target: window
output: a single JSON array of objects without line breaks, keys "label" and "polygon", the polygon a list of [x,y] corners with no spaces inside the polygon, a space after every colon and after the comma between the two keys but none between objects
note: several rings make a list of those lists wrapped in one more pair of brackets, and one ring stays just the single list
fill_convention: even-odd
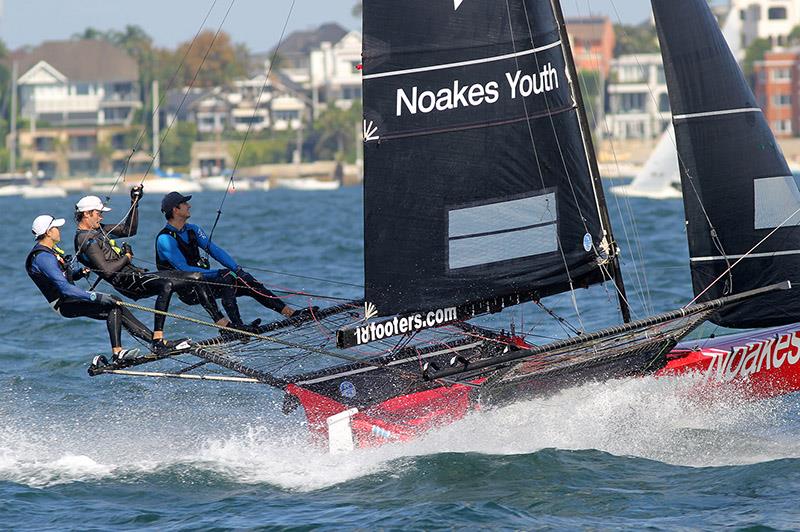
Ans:
[{"label": "window", "polygon": [[35,142],[35,150],[38,152],[53,152],[55,145],[55,139],[52,137],[36,137]]},{"label": "window", "polygon": [[781,68],[779,69],[775,69],[771,71],[771,77],[773,81],[787,81],[791,80],[791,70],[787,68]]},{"label": "window", "polygon": [[96,136],[84,135],[74,136],[70,137],[69,145],[70,151],[77,152],[86,152],[94,150],[97,144]]},{"label": "window", "polygon": [[85,83],[78,83],[75,87],[75,91],[77,95],[88,95],[90,92],[90,88],[89,84]]},{"label": "window", "polygon": [[670,112],[670,106],[669,97],[667,93],[663,93],[659,95],[659,112],[666,113]]},{"label": "window", "polygon": [[791,106],[791,95],[787,94],[778,94],[772,96],[771,101],[772,99],[772,105],[776,107],[787,107]]},{"label": "window", "polygon": [[275,111],[274,114],[276,120],[283,120],[288,121],[295,120],[299,118],[299,111],[284,110],[286,111]]},{"label": "window", "polygon": [[788,18],[787,11],[786,7],[772,7],[768,9],[768,20],[784,20]]},{"label": "window", "polygon": [[772,127],[775,133],[786,134],[792,134],[792,129],[791,120],[785,119],[787,120],[778,120],[773,122]]}]

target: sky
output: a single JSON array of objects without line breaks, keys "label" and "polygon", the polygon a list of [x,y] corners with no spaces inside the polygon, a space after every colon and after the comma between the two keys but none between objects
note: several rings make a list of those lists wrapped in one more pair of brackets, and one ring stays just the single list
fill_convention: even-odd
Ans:
[{"label": "sky", "polygon": [[[11,50],[26,45],[35,45],[45,40],[65,40],[91,26],[102,30],[121,29],[128,24],[140,25],[161,46],[172,47],[193,37],[213,4],[214,8],[205,26],[214,30],[218,28],[232,2],[233,6],[223,26],[236,42],[243,42],[254,52],[270,50],[278,41],[288,15],[288,31],[313,28],[324,22],[335,21],[349,29],[359,29],[361,21],[350,14],[355,0],[294,0],[294,7],[289,17],[292,0],[215,0],[179,0],[0,0],[3,7],[0,22],[0,36]],[[561,0],[566,16],[607,14],[613,22],[636,23],[646,20],[651,14],[648,0]],[[428,0],[449,2],[453,0]]]}]

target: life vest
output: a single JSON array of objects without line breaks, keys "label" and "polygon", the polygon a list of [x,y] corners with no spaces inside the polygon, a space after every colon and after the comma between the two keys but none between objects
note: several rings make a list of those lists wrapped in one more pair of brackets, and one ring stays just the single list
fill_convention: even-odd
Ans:
[{"label": "life vest", "polygon": [[156,263],[158,270],[175,270],[171,263],[159,255],[157,242],[159,237],[163,235],[167,235],[176,240],[179,250],[184,257],[188,265],[205,269],[211,269],[207,260],[201,256],[200,249],[197,236],[194,230],[187,228],[186,232],[188,238],[188,242],[184,242],[177,234],[175,230],[165,226],[156,237]]},{"label": "life vest", "polygon": [[[115,240],[109,238],[98,230],[79,230],[75,233],[74,246],[79,261],[87,267],[93,267],[86,253],[86,249],[95,241],[101,249],[106,260],[115,260],[120,258],[123,254],[122,248],[118,246]],[[85,235],[85,238],[80,238]]]},{"label": "life vest", "polygon": [[62,295],[53,281],[41,272],[33,270],[33,261],[40,253],[49,253],[56,257],[61,270],[69,282],[72,282],[67,274],[69,268],[63,257],[59,255],[56,251],[41,244],[37,244],[29,253],[25,263],[26,271],[53,309]]}]

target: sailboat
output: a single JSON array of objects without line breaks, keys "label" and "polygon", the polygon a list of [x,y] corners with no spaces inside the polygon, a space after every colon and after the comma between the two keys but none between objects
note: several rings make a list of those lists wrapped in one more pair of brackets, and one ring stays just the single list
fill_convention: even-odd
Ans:
[{"label": "sailboat", "polygon": [[[673,100],[678,147],[686,163],[683,178],[696,301],[675,310],[631,322],[619,261],[620,251],[612,232],[560,4],[550,0],[441,0],[373,1],[364,4],[364,199],[365,293],[362,299],[310,312],[310,316],[266,324],[233,340],[229,334],[194,343],[184,351],[110,363],[96,358],[89,373],[263,384],[284,392],[284,413],[303,407],[312,432],[337,452],[411,438],[479,408],[505,404],[594,380],[701,370],[712,380],[761,383],[760,394],[788,390],[775,382],[800,382],[800,331],[771,329],[752,336],[679,346],[681,339],[708,320],[736,327],[785,325],[800,313],[788,279],[794,279],[791,229],[765,244],[769,256],[748,251],[786,213],[772,210],[773,193],[790,186],[775,143],[760,113],[731,113],[752,97],[703,0],[654,0]],[[472,318],[598,284],[611,285],[620,305],[621,323],[598,331],[584,331],[544,345],[533,345],[515,333],[488,329],[469,322]],[[757,210],[745,209],[755,174],[768,181],[756,184]],[[722,192],[727,202],[705,204]],[[696,81],[704,71],[714,83]],[[732,157],[753,152],[743,163]],[[728,270],[741,254],[748,259]]]}]

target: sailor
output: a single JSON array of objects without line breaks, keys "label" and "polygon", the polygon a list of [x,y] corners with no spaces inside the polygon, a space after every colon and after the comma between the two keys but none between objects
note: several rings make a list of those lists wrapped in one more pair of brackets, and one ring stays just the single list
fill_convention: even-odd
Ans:
[{"label": "sailor", "polygon": [[[309,316],[316,308],[296,310],[290,307],[247,272],[223,249],[211,241],[200,226],[186,223],[191,216],[190,196],[185,196],[177,192],[171,192],[162,199],[161,209],[165,216],[167,223],[158,235],[156,242],[156,261],[158,269],[166,271],[175,270],[198,273],[203,275],[215,296],[221,298],[222,305],[232,322],[237,326],[243,326],[236,298],[243,296],[250,296],[263,306],[290,318]],[[206,257],[201,257],[201,250],[206,252],[224,267],[224,269],[211,269]]]},{"label": "sailor", "polygon": [[89,275],[89,268],[84,268],[76,271],[72,265],[72,261],[56,246],[61,239],[60,228],[66,223],[63,218],[57,219],[50,215],[40,215],[33,221],[32,230],[37,242],[26,258],[26,271],[53,309],[62,316],[66,318],[86,317],[106,321],[112,348],[112,358],[118,360],[133,356],[139,351],[122,349],[121,336],[121,327],[125,327],[131,335],[149,343],[152,341],[152,332],[128,310],[119,306],[115,296],[98,292],[88,292],[77,287],[73,282]]},{"label": "sailor", "polygon": [[104,213],[110,211],[97,196],[87,196],[78,201],[75,207],[75,218],[78,225],[74,241],[75,252],[78,259],[123,295],[134,300],[156,296],[153,338],[151,349],[154,354],[165,354],[172,349],[171,343],[164,340],[164,325],[173,291],[196,292],[199,301],[216,322],[225,325],[227,321],[208,290],[198,284],[202,280],[199,275],[174,273],[170,275],[150,272],[133,264],[133,250],[129,244],[116,242],[112,237],[128,237],[136,235],[138,224],[138,204],[143,194],[142,185],[131,189],[131,206],[124,219],[116,224],[102,224]]}]

